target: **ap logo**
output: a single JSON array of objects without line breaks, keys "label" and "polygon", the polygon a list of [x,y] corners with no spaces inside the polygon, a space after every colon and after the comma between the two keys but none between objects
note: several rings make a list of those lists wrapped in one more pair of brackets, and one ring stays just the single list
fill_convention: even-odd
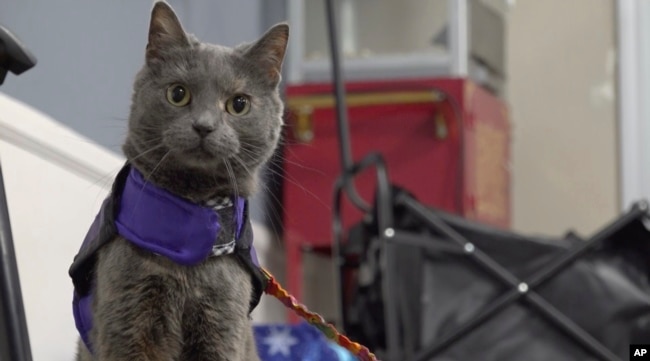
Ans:
[{"label": "ap logo", "polygon": [[629,348],[630,356],[630,360],[650,360],[650,345],[636,345],[632,344],[634,345],[630,345],[630,350]]}]

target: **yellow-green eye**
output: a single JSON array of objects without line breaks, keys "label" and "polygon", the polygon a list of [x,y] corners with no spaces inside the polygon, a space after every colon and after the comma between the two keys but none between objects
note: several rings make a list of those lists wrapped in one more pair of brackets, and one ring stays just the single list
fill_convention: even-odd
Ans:
[{"label": "yellow-green eye", "polygon": [[181,107],[185,106],[190,103],[191,95],[189,89],[183,85],[177,84],[173,84],[168,87],[166,95],[167,99],[169,103],[175,106]]},{"label": "yellow-green eye", "polygon": [[250,110],[251,105],[250,104],[250,99],[245,95],[238,94],[234,96],[227,100],[226,105],[226,111],[232,115],[241,116],[247,114]]}]

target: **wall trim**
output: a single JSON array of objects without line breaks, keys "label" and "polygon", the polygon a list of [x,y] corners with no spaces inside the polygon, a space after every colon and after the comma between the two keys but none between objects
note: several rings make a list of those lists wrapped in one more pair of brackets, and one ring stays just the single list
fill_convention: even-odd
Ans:
[{"label": "wall trim", "polygon": [[618,61],[618,115],[619,181],[619,203],[621,210],[625,210],[634,202],[644,197],[642,173],[643,161],[643,141],[642,106],[643,96],[641,78],[642,71],[639,52],[640,36],[639,5],[637,0],[620,0],[616,2],[617,24]]},{"label": "wall trim", "polygon": [[108,176],[106,172],[109,169],[117,172],[124,163],[124,158],[115,154],[93,141],[71,130],[47,115],[19,101],[4,94],[0,93],[0,140],[4,141],[33,154],[40,158],[46,159],[92,182],[96,182]]}]

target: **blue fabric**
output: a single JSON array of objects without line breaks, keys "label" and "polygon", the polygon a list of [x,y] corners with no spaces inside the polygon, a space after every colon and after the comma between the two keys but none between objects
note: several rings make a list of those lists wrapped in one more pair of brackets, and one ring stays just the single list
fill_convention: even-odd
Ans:
[{"label": "blue fabric", "polygon": [[258,352],[262,361],[352,361],[356,359],[351,353],[326,339],[322,333],[314,327],[306,323],[301,323],[296,325],[287,325],[283,324],[273,325],[259,325],[254,327],[254,331],[257,344]]}]

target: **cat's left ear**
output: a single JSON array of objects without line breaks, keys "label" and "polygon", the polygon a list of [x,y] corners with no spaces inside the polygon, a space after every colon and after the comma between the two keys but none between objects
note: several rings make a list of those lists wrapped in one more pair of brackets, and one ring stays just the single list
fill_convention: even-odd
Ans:
[{"label": "cat's left ear", "polygon": [[281,23],[272,27],[256,42],[246,51],[246,56],[250,58],[256,64],[262,68],[267,75],[270,82],[276,84],[280,81],[282,66],[288,42],[289,34],[289,25],[286,23]]},{"label": "cat's left ear", "polygon": [[186,33],[185,33],[179,20],[175,14],[173,9],[164,1],[157,1],[152,10],[148,38],[148,42],[146,50],[146,60],[149,62],[155,59],[162,59],[164,53],[173,48],[189,46],[189,42]]}]

